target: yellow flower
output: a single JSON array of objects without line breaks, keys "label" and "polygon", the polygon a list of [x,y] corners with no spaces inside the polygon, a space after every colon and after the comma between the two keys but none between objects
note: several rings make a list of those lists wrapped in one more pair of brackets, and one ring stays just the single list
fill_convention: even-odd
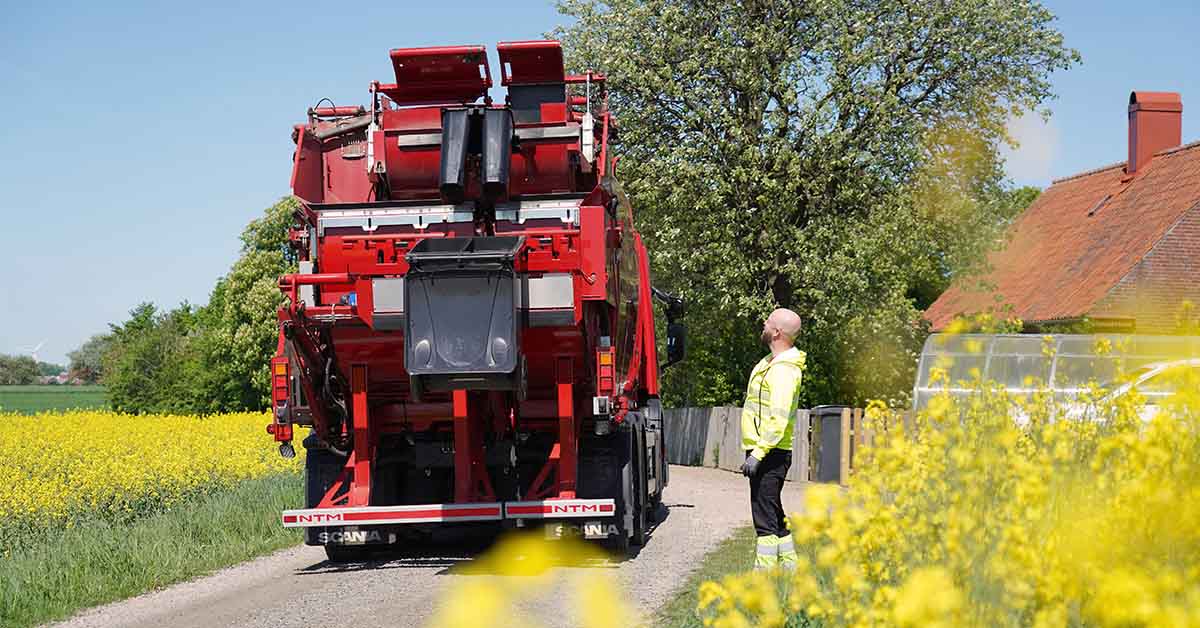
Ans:
[{"label": "yellow flower", "polygon": [[119,520],[165,508],[193,496],[232,485],[244,480],[282,472],[297,472],[303,465],[304,449],[297,440],[297,458],[284,460],[278,453],[276,444],[263,428],[271,421],[267,413],[240,413],[205,417],[168,415],[131,416],[104,411],[73,411],[25,416],[0,413],[0,476],[6,479],[0,486],[0,532],[69,526],[84,518]]},{"label": "yellow flower", "polygon": [[1153,585],[1145,576],[1119,567],[1103,577],[1095,594],[1087,608],[1087,614],[1100,624],[1112,626],[1152,625],[1151,620],[1159,610]]},{"label": "yellow flower", "polygon": [[947,572],[942,567],[930,567],[920,569],[911,574],[899,591],[893,614],[895,622],[901,626],[915,626],[956,625],[956,617],[963,604],[962,596]]},{"label": "yellow flower", "polygon": [[[1017,401],[987,382],[976,382],[977,392],[965,400],[942,393],[909,423],[911,430],[895,430],[856,457],[854,477],[848,489],[824,485],[809,486],[803,512],[792,517],[792,532],[802,565],[777,594],[790,613],[835,626],[874,625],[1089,625],[1200,626],[1200,383],[1193,377],[1177,387],[1181,392],[1159,402],[1157,417],[1147,423],[1140,415],[1143,399],[1134,393],[1111,401],[1099,386],[1090,385],[1081,402],[1092,405],[1087,419],[1066,411],[1052,393],[1040,389]],[[706,624],[761,620],[772,603],[761,589],[732,588],[726,580],[726,592],[699,611]],[[891,411],[872,403],[868,411],[868,426],[874,430]],[[1018,406],[1028,420],[1018,424],[1009,412]]]},{"label": "yellow flower", "polygon": [[478,580],[467,578],[454,587],[441,601],[431,623],[431,628],[456,628],[464,626],[481,626],[492,625],[499,620],[512,617],[511,601],[504,588],[491,580]]},{"label": "yellow flower", "polygon": [[579,610],[582,628],[619,628],[636,624],[632,611],[626,604],[622,603],[623,595],[612,578],[605,574],[589,573],[579,580],[574,587],[578,601],[576,606]]},{"label": "yellow flower", "polygon": [[697,611],[702,611],[725,598],[728,594],[724,588],[718,583],[711,581],[705,581],[700,586],[698,593]]},{"label": "yellow flower", "polygon": [[850,592],[859,584],[861,577],[859,570],[853,564],[842,564],[836,571],[834,582],[838,589],[844,592]]}]

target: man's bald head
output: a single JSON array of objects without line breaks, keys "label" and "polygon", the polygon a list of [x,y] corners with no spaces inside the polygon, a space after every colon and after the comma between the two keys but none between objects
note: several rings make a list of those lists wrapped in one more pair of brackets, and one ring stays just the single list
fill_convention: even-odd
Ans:
[{"label": "man's bald head", "polygon": [[792,347],[801,330],[801,319],[793,310],[781,308],[773,311],[764,322],[761,340],[771,350],[773,354],[777,354]]},{"label": "man's bald head", "polygon": [[768,322],[782,333],[786,337],[789,342],[794,342],[801,330],[802,324],[800,316],[792,310],[785,308],[778,308],[771,313],[768,318]]}]

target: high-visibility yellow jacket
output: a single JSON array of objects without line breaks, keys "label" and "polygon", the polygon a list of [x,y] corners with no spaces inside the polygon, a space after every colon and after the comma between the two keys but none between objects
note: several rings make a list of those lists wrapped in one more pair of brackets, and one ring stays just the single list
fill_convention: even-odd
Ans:
[{"label": "high-visibility yellow jacket", "polygon": [[794,420],[798,404],[802,374],[805,367],[806,353],[793,347],[774,357],[767,355],[754,367],[749,380],[746,399],[741,417],[742,449],[751,450],[751,455],[760,460],[772,449],[792,450]]}]

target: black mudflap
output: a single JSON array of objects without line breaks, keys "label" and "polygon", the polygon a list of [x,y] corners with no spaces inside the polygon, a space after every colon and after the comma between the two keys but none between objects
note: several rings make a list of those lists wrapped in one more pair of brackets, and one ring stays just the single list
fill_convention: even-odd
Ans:
[{"label": "black mudflap", "polygon": [[587,437],[581,443],[581,455],[579,469],[578,495],[582,498],[614,498],[617,515],[608,521],[616,525],[617,534],[608,541],[618,553],[627,552],[630,543],[639,544],[645,539],[646,482],[644,465],[639,463],[644,456],[635,453],[642,451],[640,426],[628,426],[602,437]]},{"label": "black mudflap", "polygon": [[[345,465],[347,459],[319,446],[317,438],[311,434],[303,442],[307,453],[304,470],[305,508],[315,508],[329,489],[334,483]],[[329,533],[340,528],[310,527],[305,529],[305,544],[310,545],[324,545]]]}]

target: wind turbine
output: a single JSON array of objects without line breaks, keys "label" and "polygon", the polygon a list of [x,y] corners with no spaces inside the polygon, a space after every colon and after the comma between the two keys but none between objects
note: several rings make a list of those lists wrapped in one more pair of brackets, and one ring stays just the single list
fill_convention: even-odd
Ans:
[{"label": "wind turbine", "polygon": [[34,360],[36,362],[40,361],[38,357],[38,352],[45,344],[48,340],[43,340],[31,349],[26,350]]}]

